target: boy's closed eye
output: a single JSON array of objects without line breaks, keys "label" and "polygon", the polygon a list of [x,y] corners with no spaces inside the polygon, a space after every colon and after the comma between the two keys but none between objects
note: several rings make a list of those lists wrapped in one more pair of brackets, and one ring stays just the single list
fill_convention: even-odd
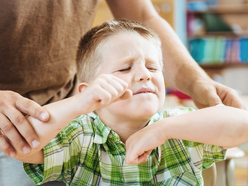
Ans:
[{"label": "boy's closed eye", "polygon": [[148,70],[151,71],[157,71],[159,69],[151,67],[147,67]]},{"label": "boy's closed eye", "polygon": [[[123,72],[131,70],[131,67],[127,67],[129,68],[126,68],[118,70],[119,72]],[[152,67],[145,67],[150,71],[156,71],[159,69]]]},{"label": "boy's closed eye", "polygon": [[121,69],[118,71],[123,72],[131,70],[131,67],[129,67],[127,68]]}]

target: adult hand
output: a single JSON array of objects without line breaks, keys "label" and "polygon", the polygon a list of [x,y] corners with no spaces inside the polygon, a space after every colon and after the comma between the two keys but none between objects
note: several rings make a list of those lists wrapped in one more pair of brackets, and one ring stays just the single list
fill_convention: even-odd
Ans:
[{"label": "adult hand", "polygon": [[246,110],[246,109],[241,100],[237,92],[233,89],[209,79],[205,79],[201,80],[196,80],[192,86],[192,94],[190,95],[195,104],[198,108],[202,108],[210,106],[214,106],[218,104],[222,103],[225,105],[234,107]]},{"label": "adult hand", "polygon": [[0,91],[0,149],[8,156],[13,158],[16,153],[15,149],[22,151],[26,154],[30,152],[30,147],[37,148],[40,144],[39,139],[36,134],[32,127],[26,119],[25,115],[29,115],[35,118],[45,122],[49,119],[49,115],[47,111],[34,101],[28,99],[23,97],[17,93],[10,91]]}]

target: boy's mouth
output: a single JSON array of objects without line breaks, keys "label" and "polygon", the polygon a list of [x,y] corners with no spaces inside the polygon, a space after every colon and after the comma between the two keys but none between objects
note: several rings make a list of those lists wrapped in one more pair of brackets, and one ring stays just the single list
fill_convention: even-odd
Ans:
[{"label": "boy's mouth", "polygon": [[156,93],[150,88],[144,88],[144,87],[138,90],[138,91],[133,94],[134,95],[146,93]]}]

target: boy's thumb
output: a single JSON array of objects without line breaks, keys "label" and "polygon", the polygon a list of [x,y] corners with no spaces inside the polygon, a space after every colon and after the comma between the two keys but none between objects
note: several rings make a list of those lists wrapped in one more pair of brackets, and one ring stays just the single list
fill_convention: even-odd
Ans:
[{"label": "boy's thumb", "polygon": [[122,96],[119,98],[122,100],[131,98],[133,94],[131,90],[130,89],[126,89],[126,90]]}]

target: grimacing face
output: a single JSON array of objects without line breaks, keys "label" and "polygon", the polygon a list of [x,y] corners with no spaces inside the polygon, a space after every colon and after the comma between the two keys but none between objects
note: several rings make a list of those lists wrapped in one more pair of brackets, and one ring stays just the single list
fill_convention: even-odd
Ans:
[{"label": "grimacing face", "polygon": [[109,37],[101,49],[103,61],[97,74],[111,74],[122,79],[128,83],[128,87],[133,92],[133,96],[129,99],[115,102],[108,106],[97,111],[99,115],[107,116],[110,118],[120,120],[135,120],[150,119],[150,117],[160,110],[163,105],[165,97],[165,87],[160,58],[160,54],[161,52],[155,42],[150,39],[145,38],[137,34],[131,33],[119,33],[119,34]]}]

